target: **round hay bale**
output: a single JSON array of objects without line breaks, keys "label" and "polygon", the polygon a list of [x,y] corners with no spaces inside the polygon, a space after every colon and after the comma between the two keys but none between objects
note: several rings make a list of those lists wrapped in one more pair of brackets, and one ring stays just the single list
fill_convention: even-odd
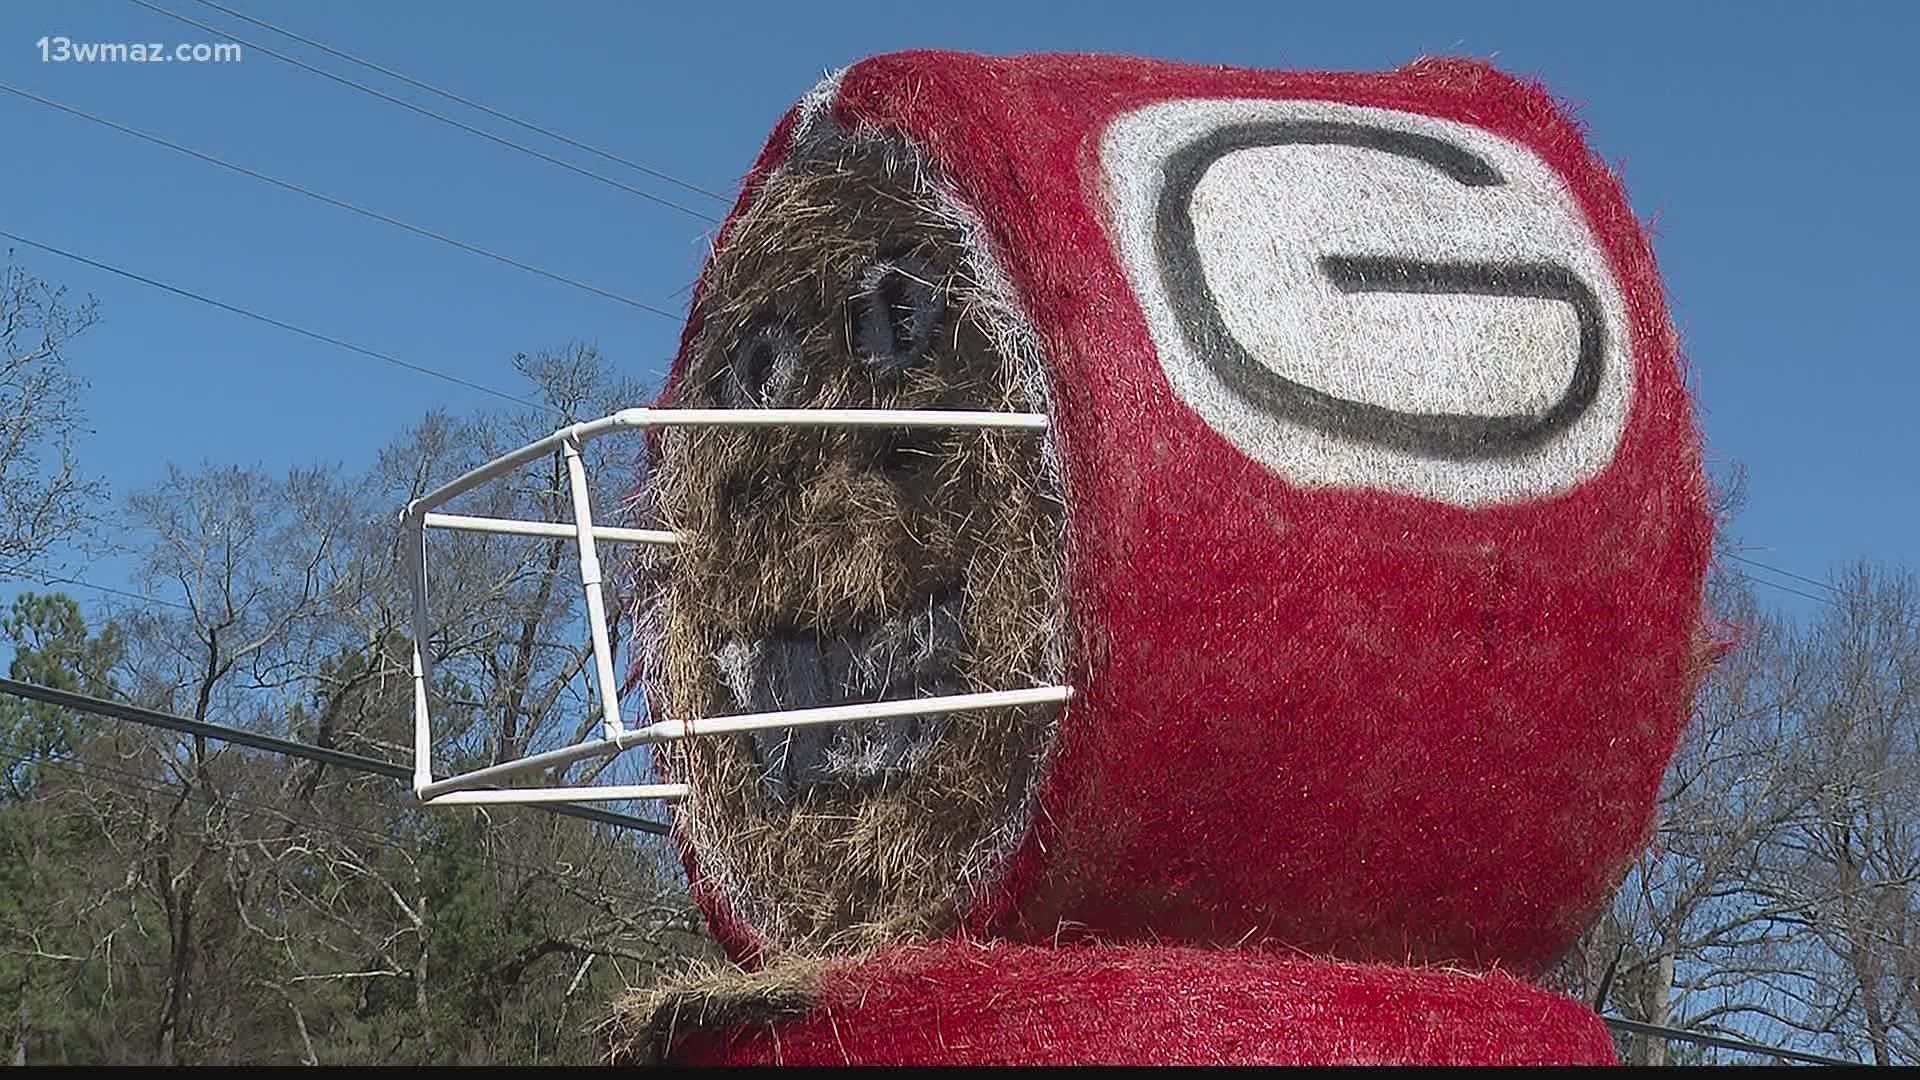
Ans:
[{"label": "round hay bale", "polygon": [[1238,1064],[1617,1065],[1613,1042],[1599,1017],[1583,1005],[1505,974],[1346,963],[1244,950],[1148,946],[1063,947],[956,941],[885,951],[863,962],[836,962],[814,972],[805,993],[749,1015],[698,994],[668,1002],[638,996],[622,1003],[606,1031],[615,1064],[662,1060],[675,1064],[827,1066]]},{"label": "round hay bale", "polygon": [[664,771],[692,786],[676,822],[698,901],[736,957],[816,956],[968,930],[1048,943],[1086,936],[1209,944],[1274,943],[1355,959],[1545,968],[1587,923],[1647,836],[1659,780],[1706,657],[1700,594],[1712,531],[1690,401],[1650,249],[1615,180],[1544,91],[1474,63],[1426,60],[1389,74],[1264,73],[1107,57],[910,53],[868,59],[826,82],[781,121],[715,243],[662,404],[674,406],[914,407],[1046,412],[1049,432],[696,430],[657,439],[641,512],[686,538],[639,575],[640,677],[655,713],[682,717],[1061,683],[1077,689],[1069,705],[686,742],[663,754]]}]

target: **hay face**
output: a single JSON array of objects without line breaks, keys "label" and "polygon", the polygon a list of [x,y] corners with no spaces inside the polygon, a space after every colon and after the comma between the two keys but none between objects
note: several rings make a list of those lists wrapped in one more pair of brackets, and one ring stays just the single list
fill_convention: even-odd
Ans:
[{"label": "hay face", "polygon": [[[684,540],[642,573],[639,618],[654,709],[687,717],[1005,689],[1057,682],[1061,674],[1063,497],[1044,437],[1019,431],[771,429],[678,431],[664,439],[644,494],[655,517]],[[827,130],[807,133],[715,251],[696,309],[699,326],[667,404],[679,407],[742,407],[1045,410],[1044,380],[972,221],[908,144],[893,137]],[[933,934],[951,926],[1018,837],[1057,716],[1050,706],[689,741],[666,754],[666,770],[692,786],[679,818],[706,887],[720,890],[770,960]]]}]

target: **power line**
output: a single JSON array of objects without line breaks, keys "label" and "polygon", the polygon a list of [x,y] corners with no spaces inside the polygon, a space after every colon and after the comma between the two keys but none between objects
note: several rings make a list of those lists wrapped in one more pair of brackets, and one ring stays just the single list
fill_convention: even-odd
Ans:
[{"label": "power line", "polygon": [[1731,552],[1725,552],[1728,558],[1819,587],[1835,595],[1839,595],[1840,590],[1828,582],[1796,573],[1746,556]]},{"label": "power line", "polygon": [[1830,604],[1834,601],[1831,597],[1815,594],[1773,581],[1747,574],[1739,571],[1728,570],[1733,576],[1754,584],[1764,585],[1823,604]]},{"label": "power line", "polygon": [[[479,865],[475,858],[448,855],[396,837],[382,830],[348,823],[301,816],[272,804],[223,793],[218,799],[223,807],[236,806],[251,812],[248,816],[272,816],[282,821],[347,839],[363,836],[377,845],[418,855],[435,854],[468,865]],[[176,796],[180,793],[164,780],[92,762],[83,766],[71,760],[50,760],[16,754],[0,756],[14,764],[31,764],[97,780],[108,785],[163,796]],[[530,863],[490,853],[486,858],[491,864],[538,873],[552,873],[553,866]],[[622,890],[608,890],[605,896],[630,900],[644,905],[656,898]]]},{"label": "power line", "polygon": [[259,322],[400,367],[472,389],[522,406],[564,414],[564,410],[516,396],[472,381],[261,314],[211,297],[0,229],[0,236],[58,256]]},{"label": "power line", "polygon": [[[101,716],[185,733],[279,754],[303,758],[412,783],[413,769],[403,764],[178,716],[155,710],[0,677],[0,694],[22,697]],[[617,827],[632,828],[662,836],[671,829],[664,823],[589,807],[561,804],[541,804],[538,809]]]},{"label": "power line", "polygon": [[327,195],[191,148],[5,83],[0,83],[1,90],[245,176],[370,219],[501,263],[678,322],[681,317],[669,311],[575,279]]},{"label": "power line", "polygon": [[123,589],[100,585],[77,578],[68,577],[38,576],[21,571],[7,571],[0,575],[49,587],[60,585],[70,585],[137,600],[147,604],[161,605],[191,612],[193,608],[187,604],[153,597]]},{"label": "power line", "polygon": [[718,224],[718,219],[713,216],[503,137],[292,57],[145,0],[128,0],[138,6],[211,33],[223,35],[235,42],[312,73],[515,150],[709,223]]},{"label": "power line", "polygon": [[294,32],[208,0],[196,0],[201,4],[253,25],[270,31],[313,48],[520,127],[537,133],[701,195],[723,202],[728,201],[728,197],[648,166],[508,114]]},{"label": "power line", "polygon": [[1650,1035],[1724,1048],[1812,1064],[1847,1066],[1860,1066],[1862,1062],[1799,1051],[1767,1046],[1738,1039],[1695,1032],[1614,1017],[1603,1017],[1604,1023],[1610,1027],[1637,1034]]},{"label": "power line", "polygon": [[[1818,595],[1801,590],[1773,581],[1728,569],[1728,573],[1742,580],[1755,584],[1764,585],[1832,607],[1840,604],[1844,596],[1838,588],[1822,582],[1813,582],[1831,591],[1834,595]],[[1801,576],[1752,560],[1741,559],[1745,562],[1753,562],[1768,569],[1794,577]],[[1920,622],[1916,622],[1909,626],[1902,624],[1905,629],[1920,632]]]},{"label": "power line", "polygon": [[405,765],[272,736],[178,716],[158,711],[0,677],[0,693],[29,698],[58,706],[228,742],[270,752],[298,757],[411,782],[413,769]]}]

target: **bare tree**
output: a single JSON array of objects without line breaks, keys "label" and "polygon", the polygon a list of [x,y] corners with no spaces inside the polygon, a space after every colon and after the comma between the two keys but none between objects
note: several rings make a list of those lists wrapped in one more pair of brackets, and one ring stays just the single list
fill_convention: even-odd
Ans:
[{"label": "bare tree", "polygon": [[[365,1063],[591,1060],[590,1028],[612,995],[712,948],[658,839],[516,809],[421,810],[390,780],[139,728],[100,724],[65,742],[46,776],[17,807],[0,803],[0,850],[21,856],[14,881],[32,902],[0,907],[0,1005],[18,1012],[12,1041],[20,1060]],[[589,347],[517,358],[552,410],[458,418],[435,414],[394,442],[365,476],[312,468],[277,475],[223,465],[181,470],[123,500],[140,578],[152,592],[183,605],[125,612],[110,692],[189,717],[261,730],[396,761],[411,755],[411,600],[402,569],[399,507],[435,484],[560,426],[640,400]],[[479,764],[570,740],[595,721],[578,568],[565,541],[452,535],[435,537],[431,641],[438,671],[435,752],[442,767]],[[548,461],[474,494],[465,511],[568,521],[565,474]],[[612,515],[630,482],[633,448],[599,444],[590,463],[598,503]]]},{"label": "bare tree", "polygon": [[[139,576],[150,589],[163,584],[185,600],[181,608],[152,608],[130,615],[129,689],[144,703],[200,721],[244,719],[255,724],[284,710],[284,696],[313,664],[333,581],[330,570],[351,517],[338,480],[324,470],[294,470],[284,480],[242,468],[210,467],[192,473],[171,467],[164,482],[126,498],[127,521],[145,545]],[[180,1044],[194,1035],[195,1009],[208,996],[197,984],[210,973],[205,960],[233,949],[236,923],[223,891],[242,885],[231,877],[234,854],[244,835],[232,810],[236,792],[254,789],[246,754],[210,751],[205,739],[150,739],[145,770],[167,777],[178,790],[165,812],[139,822],[144,841],[132,873],[161,909],[167,946],[165,985],[150,1037],[157,1061],[180,1061]]]},{"label": "bare tree", "polygon": [[97,307],[91,299],[75,304],[63,289],[51,286],[9,261],[0,271],[0,573],[15,574],[37,567],[56,545],[70,541],[88,525],[103,485],[80,474],[73,455],[74,441],[85,432],[80,397],[85,385],[71,373],[65,349],[98,321]]},{"label": "bare tree", "polygon": [[1920,910],[1914,898],[1920,881],[1920,583],[1911,572],[1852,566],[1835,589],[1836,598],[1813,628],[1806,646],[1807,690],[1800,716],[1805,765],[1795,776],[1805,808],[1780,839],[1755,887],[1767,902],[1791,911],[1798,932],[1793,943],[1795,1007],[1783,1020],[1802,1032],[1823,1037],[1837,1048],[1883,1065],[1920,1060]]},{"label": "bare tree", "polygon": [[[1650,1022],[1738,1036],[1748,1033],[1747,1022],[1771,1009],[1755,983],[1778,963],[1783,934],[1778,908],[1755,900],[1750,884],[1766,852],[1804,803],[1793,780],[1804,766],[1796,725],[1791,629],[1761,609],[1740,581],[1720,573],[1715,580],[1716,609],[1740,630],[1740,643],[1703,681],[1692,722],[1668,770],[1655,842],[1631,870],[1612,913],[1628,944],[1615,997],[1631,1014]],[[1637,1039],[1630,1058],[1640,1064],[1665,1064],[1667,1047],[1658,1039]]]},{"label": "bare tree", "polygon": [[[1911,573],[1856,566],[1834,586],[1832,604],[1804,627],[1766,612],[1739,578],[1719,570],[1711,592],[1717,614],[1739,630],[1737,647],[1705,678],[1693,719],[1666,777],[1659,825],[1651,848],[1630,870],[1614,904],[1576,950],[1560,979],[1571,990],[1590,996],[1606,968],[1614,969],[1611,1002],[1635,1019],[1886,1063],[1920,1060],[1920,999],[1915,882],[1920,873],[1920,595]],[[1664,1039],[1623,1039],[1630,1061],[1656,1065],[1672,1059]]]},{"label": "bare tree", "polygon": [[[119,828],[142,833],[131,876],[160,916],[157,938],[167,955],[146,1039],[159,1061],[212,1060],[235,1023],[257,1025],[282,1060],[496,1061],[530,1044],[581,1046],[590,993],[603,1001],[619,982],[701,946],[696,923],[657,843],[527,812],[428,811],[412,808],[390,782],[178,739],[153,738],[140,767],[167,776],[174,798]],[[380,757],[411,754],[410,593],[401,573],[399,507],[433,485],[575,418],[613,410],[638,398],[589,347],[517,359],[553,412],[456,419],[433,415],[386,450],[369,476],[349,479],[329,470],[295,470],[282,479],[235,467],[180,471],[126,501],[144,548],[142,577],[185,601],[183,610],[150,610],[131,617],[127,688],[147,703],[196,718],[237,723]],[[433,641],[438,682],[437,754],[444,765],[482,764],[576,737],[594,718],[579,572],[566,542],[453,535],[433,549]],[[469,511],[567,521],[566,475],[550,461],[476,493]],[[592,466],[603,506],[616,507],[629,475],[619,447],[600,447]],[[578,1014],[572,1027],[554,1027],[554,1010]]]}]

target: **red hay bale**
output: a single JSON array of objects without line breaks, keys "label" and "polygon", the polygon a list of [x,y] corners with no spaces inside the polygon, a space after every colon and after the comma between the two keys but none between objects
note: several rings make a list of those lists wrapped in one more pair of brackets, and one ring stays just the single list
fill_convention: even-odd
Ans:
[{"label": "red hay bale", "polygon": [[955,942],[897,951],[828,974],[821,1003],[801,1018],[676,1033],[666,1059],[677,1064],[894,1065],[1243,1064],[1337,1065],[1362,1064],[1495,1065],[1616,1064],[1614,1047],[1600,1019],[1585,1006],[1497,972],[1483,973],[1352,964],[1241,951],[1142,946],[1065,948]]}]

